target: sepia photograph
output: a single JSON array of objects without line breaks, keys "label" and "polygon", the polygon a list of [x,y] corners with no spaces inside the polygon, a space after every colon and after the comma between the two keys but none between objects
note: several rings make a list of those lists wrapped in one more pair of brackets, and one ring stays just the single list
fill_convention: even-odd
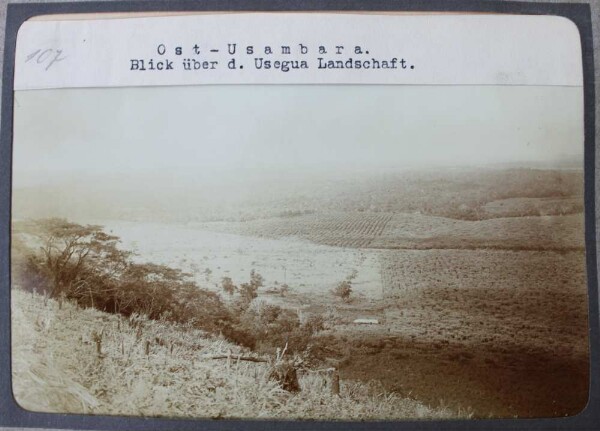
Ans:
[{"label": "sepia photograph", "polygon": [[584,150],[583,88],[579,86],[489,85],[198,85],[106,88],[69,88],[14,91],[14,114],[11,257],[12,386],[16,402],[28,411],[173,418],[321,420],[358,420],[536,418],[575,416],[587,406],[589,385],[588,299],[584,230]]}]

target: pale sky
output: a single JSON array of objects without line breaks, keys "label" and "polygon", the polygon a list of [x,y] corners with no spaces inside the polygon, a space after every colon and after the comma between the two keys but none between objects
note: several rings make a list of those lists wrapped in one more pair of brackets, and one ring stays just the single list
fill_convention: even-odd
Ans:
[{"label": "pale sky", "polygon": [[63,180],[72,181],[117,176],[142,177],[156,173],[193,178],[207,175],[258,171],[328,169],[389,169],[407,167],[456,166],[502,163],[551,163],[565,157],[583,158],[583,93],[580,87],[455,86],[328,86],[310,85],[282,86],[213,86],[18,91],[15,95],[14,155],[14,186],[35,186]]}]

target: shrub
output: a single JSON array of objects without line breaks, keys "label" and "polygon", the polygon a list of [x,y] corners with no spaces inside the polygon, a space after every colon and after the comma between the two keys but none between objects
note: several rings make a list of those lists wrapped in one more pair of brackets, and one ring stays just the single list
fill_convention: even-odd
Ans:
[{"label": "shrub", "polygon": [[238,326],[233,326],[229,325],[224,327],[220,332],[226,339],[236,344],[250,349],[255,350],[256,346],[256,338],[254,334],[250,331],[245,328]]},{"label": "shrub", "polygon": [[221,282],[221,286],[224,292],[229,294],[231,296],[234,294],[237,289],[237,285],[236,287],[230,277],[223,277]]},{"label": "shrub", "polygon": [[325,318],[321,315],[314,314],[308,317],[308,318],[304,323],[304,328],[312,335],[325,329]]},{"label": "shrub", "polygon": [[12,257],[12,279],[14,283],[18,285],[24,290],[31,292],[35,291],[37,292],[44,293],[48,292],[51,282],[51,277],[49,273],[45,268],[38,257],[32,254],[24,255],[18,255],[13,252]]},{"label": "shrub", "polygon": [[299,353],[305,351],[314,333],[310,326],[302,325],[298,315],[295,311],[270,304],[258,303],[246,309],[231,330],[223,331],[224,335],[233,341],[262,353],[272,354],[276,349],[288,345],[287,352],[292,353]]},{"label": "shrub", "polygon": [[254,299],[258,296],[257,290],[258,286],[251,283],[242,283],[239,288],[239,291],[242,299],[248,304]]},{"label": "shrub", "polygon": [[268,325],[274,323],[280,315],[282,311],[281,307],[274,305],[267,304],[262,306],[259,312],[259,316],[258,316],[260,320],[263,324]]},{"label": "shrub", "polygon": [[344,280],[337,285],[333,291],[334,296],[340,297],[340,298],[346,302],[350,299],[350,296],[352,292],[352,286],[351,281],[347,280]]},{"label": "shrub", "polygon": [[258,273],[253,269],[252,268],[250,275],[250,284],[257,289],[263,286],[264,282],[264,280],[263,276]]}]

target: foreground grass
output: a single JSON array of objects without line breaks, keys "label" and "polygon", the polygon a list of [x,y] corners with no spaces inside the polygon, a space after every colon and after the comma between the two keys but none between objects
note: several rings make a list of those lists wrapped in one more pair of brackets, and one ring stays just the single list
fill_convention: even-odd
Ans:
[{"label": "foreground grass", "polygon": [[[62,303],[13,288],[12,301],[13,392],[18,403],[27,410],[50,412],[176,417],[213,418],[345,419],[350,420],[418,418],[452,418],[461,415],[446,409],[432,409],[414,400],[399,397],[393,394],[377,393],[370,385],[342,380],[340,396],[331,395],[329,378],[319,373],[302,373],[300,378],[301,392],[294,394],[283,391],[275,382],[268,379],[269,364],[236,361],[235,356],[243,350],[222,339],[185,326],[133,317],[129,319],[91,309],[82,309],[69,302]],[[214,360],[209,357],[231,352],[232,360]]]}]

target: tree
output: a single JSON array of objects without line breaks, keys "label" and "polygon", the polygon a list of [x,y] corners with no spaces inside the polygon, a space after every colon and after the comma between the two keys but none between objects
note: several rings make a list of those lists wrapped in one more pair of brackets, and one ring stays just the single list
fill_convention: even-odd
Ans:
[{"label": "tree", "polygon": [[176,313],[180,310],[173,310],[173,306],[176,302],[175,298],[178,288],[183,286],[186,282],[184,273],[179,270],[162,265],[147,263],[142,264],[130,263],[120,278],[119,288],[114,296],[115,307],[118,312],[128,315],[134,312],[145,315],[152,319],[158,319],[164,312]]},{"label": "tree", "polygon": [[250,284],[258,289],[258,288],[263,286],[264,282],[264,280],[263,276],[258,273],[253,269],[252,268],[250,275]]},{"label": "tree", "polygon": [[258,296],[257,290],[258,286],[252,283],[242,283],[239,288],[240,294],[245,303],[249,303]]},{"label": "tree", "polygon": [[116,246],[119,237],[106,234],[102,230],[101,226],[93,225],[84,226],[55,218],[40,221],[36,226],[35,232],[42,242],[42,259],[40,263],[49,275],[52,282],[49,293],[54,297],[84,288],[89,277],[109,279],[118,275],[126,266],[129,253],[118,250]]},{"label": "tree", "polygon": [[347,280],[341,282],[337,285],[333,291],[333,295],[340,297],[344,302],[348,301],[352,292],[352,288],[351,281]]},{"label": "tree", "polygon": [[37,289],[40,284],[49,295],[72,299],[82,306],[89,306],[108,312],[130,315],[135,313],[145,315],[151,319],[165,319],[188,324],[215,333],[229,330],[235,318],[223,303],[218,294],[198,287],[189,274],[167,266],[148,263],[135,263],[130,258],[131,253],[117,249],[118,237],[103,233],[100,226],[91,225],[83,226],[55,218],[27,223],[22,230],[38,237],[41,245],[39,254],[24,249],[26,245],[16,243],[12,251],[16,251],[20,262],[15,272],[20,283],[26,282],[28,289]]},{"label": "tree", "polygon": [[191,275],[180,270],[163,265],[147,263],[141,264],[131,263],[121,277],[121,285],[115,298],[118,303],[118,312],[128,315],[134,312],[147,315],[151,319],[157,319],[168,315],[170,320],[185,323],[193,322],[194,326],[209,330],[219,329],[223,323],[229,321],[230,316],[217,294],[200,288],[190,279]]},{"label": "tree", "polygon": [[224,291],[225,292],[229,294],[230,296],[234,294],[237,289],[237,285],[236,287],[230,277],[223,277],[221,281],[221,286]]},{"label": "tree", "polygon": [[251,270],[250,279],[249,283],[241,283],[238,289],[240,297],[236,302],[235,306],[238,312],[245,312],[248,308],[252,302],[258,295],[258,288],[263,285],[263,277],[254,270]]}]

